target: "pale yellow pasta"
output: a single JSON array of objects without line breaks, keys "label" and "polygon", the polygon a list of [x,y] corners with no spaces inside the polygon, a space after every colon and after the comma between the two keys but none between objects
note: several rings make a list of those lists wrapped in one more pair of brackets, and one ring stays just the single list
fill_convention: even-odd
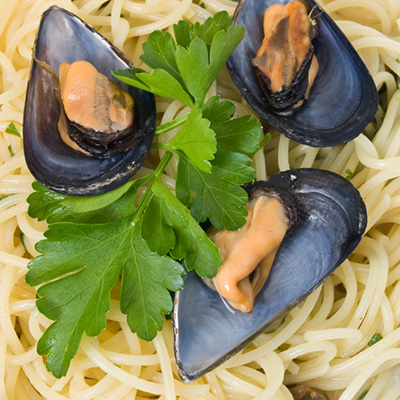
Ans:
[{"label": "pale yellow pasta", "polygon": [[[142,400],[147,399],[172,400],[293,400],[287,385],[302,383],[326,390],[331,400],[357,400],[362,395],[365,400],[394,400],[400,398],[400,210],[400,92],[398,88],[400,72],[400,2],[396,0],[322,0],[318,1],[336,21],[365,62],[380,93],[380,105],[375,120],[354,140],[344,145],[326,149],[312,148],[291,141],[265,124],[264,134],[271,133],[271,141],[252,158],[258,179],[266,179],[277,171],[295,168],[323,168],[349,177],[364,199],[368,213],[367,233],[352,255],[322,285],[287,315],[281,325],[262,334],[230,360],[191,384],[183,384],[178,377],[174,356],[172,322],[166,319],[162,332],[150,343],[141,340],[129,330],[125,315],[120,311],[117,290],[113,291],[110,310],[107,315],[107,328],[96,338],[85,336],[66,376],[58,380],[45,368],[45,358],[37,354],[36,343],[51,322],[40,313],[35,306],[36,290],[23,282],[29,260],[39,254],[33,246],[45,236],[46,224],[28,217],[26,198],[32,191],[31,185],[34,180],[25,164],[21,138],[5,132],[11,121],[22,134],[24,100],[34,40],[42,13],[53,4],[71,11],[93,26],[127,55],[137,67],[149,70],[139,59],[143,44],[153,30],[162,29],[173,33],[172,25],[181,19],[191,22],[202,22],[218,11],[225,10],[233,14],[238,2],[231,0],[24,0],[0,0],[0,197],[0,347],[0,399]],[[236,104],[236,116],[256,114],[242,99],[224,67],[207,96],[217,95]],[[157,123],[163,124],[187,113],[189,109],[179,102],[157,97]],[[178,159],[174,156],[161,180],[174,192]],[[153,165],[147,160],[137,177],[151,173]],[[382,339],[370,347],[369,342],[376,333],[382,334]],[[168,141],[175,133],[175,129],[160,138]],[[152,159],[162,156],[164,150],[156,150]]]}]

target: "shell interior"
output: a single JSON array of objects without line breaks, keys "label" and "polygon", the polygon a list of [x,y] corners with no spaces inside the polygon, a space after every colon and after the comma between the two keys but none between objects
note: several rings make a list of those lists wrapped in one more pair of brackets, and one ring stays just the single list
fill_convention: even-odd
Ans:
[{"label": "shell interior", "polygon": [[175,342],[175,351],[178,368],[182,380],[189,382],[205,374],[238,352],[257,336],[269,328],[322,283],[350,254],[360,241],[366,227],[367,218],[365,206],[359,193],[349,181],[342,177],[329,171],[310,169],[289,170],[275,175],[265,182],[256,182],[256,184],[289,192],[294,198],[299,215],[299,224],[295,231],[285,238],[278,252],[269,277],[264,287],[256,298],[253,312],[249,314],[227,308],[217,293],[207,287],[195,273],[189,271],[185,276],[184,289],[176,294],[173,315]]},{"label": "shell interior", "polygon": [[57,75],[59,66],[63,62],[73,63],[78,60],[86,60],[93,64],[98,70],[128,91],[134,99],[135,129],[143,138],[136,146],[112,157],[102,159],[85,155],[68,147],[60,138],[57,127],[60,110],[60,105],[57,99],[57,87],[50,74],[33,61],[27,90],[24,114],[24,145],[26,161],[31,172],[38,181],[50,189],[68,195],[96,195],[119,186],[130,178],[142,164],[150,150],[155,128],[155,102],[152,94],[125,85],[111,75],[112,71],[119,69],[129,69],[131,65],[124,55],[102,36],[76,16],[68,11],[53,6],[43,14],[35,46],[34,53],[38,60],[46,62]]},{"label": "shell interior", "polygon": [[258,80],[252,62],[263,39],[262,15],[269,6],[276,3],[286,4],[289,0],[242,0],[236,10],[233,23],[243,25],[246,29],[245,37],[228,60],[228,69],[235,84],[251,107],[272,126],[287,137],[297,142],[316,147],[334,146],[348,142],[358,136],[375,116],[378,106],[378,95],[374,82],[361,58],[335,23],[313,0],[303,0],[312,11],[311,16],[315,21],[317,34],[313,41],[319,65],[319,70],[308,99],[304,104],[290,115],[279,115],[270,108]]}]

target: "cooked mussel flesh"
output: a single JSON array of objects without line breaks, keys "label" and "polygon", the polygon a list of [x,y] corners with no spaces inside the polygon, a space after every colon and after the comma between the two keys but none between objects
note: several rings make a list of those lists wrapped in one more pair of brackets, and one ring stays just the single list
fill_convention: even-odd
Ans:
[{"label": "cooked mussel flesh", "polygon": [[82,60],[70,64],[63,62],[59,68],[59,82],[61,109],[58,127],[62,140],[69,146],[79,151],[101,157],[106,157],[122,151],[127,147],[127,141],[131,145],[139,139],[133,130],[133,112],[134,102],[131,96],[119,86],[98,71],[93,65],[86,61]]},{"label": "cooked mussel flesh", "polygon": [[315,35],[314,27],[309,17],[306,6],[298,0],[293,0],[286,5],[280,4],[273,4],[265,11],[263,23],[264,39],[255,57],[252,62],[255,68],[262,89],[272,108],[278,112],[291,113],[296,108],[302,105],[308,97],[319,68],[317,59],[314,53],[314,48],[311,41]]},{"label": "cooked mussel flesh", "polygon": [[43,14],[36,41],[25,103],[23,131],[24,148],[27,165],[34,177],[42,184],[52,190],[63,194],[80,196],[97,195],[122,185],[139,169],[149,153],[154,135],[156,114],[154,95],[124,84],[112,76],[112,71],[133,67],[124,55],[101,35],[75,15],[54,5]]},{"label": "cooked mussel flesh", "polygon": [[207,233],[219,249],[222,259],[222,264],[217,274],[212,280],[204,279],[206,284],[217,291],[232,307],[243,312],[250,313],[253,308],[255,298],[261,290],[269,275],[274,260],[280,246],[286,234],[292,232],[297,224],[297,214],[294,202],[291,196],[287,193],[268,188],[255,188],[250,194],[247,209],[248,213],[245,224],[238,231],[219,231],[212,229]]}]

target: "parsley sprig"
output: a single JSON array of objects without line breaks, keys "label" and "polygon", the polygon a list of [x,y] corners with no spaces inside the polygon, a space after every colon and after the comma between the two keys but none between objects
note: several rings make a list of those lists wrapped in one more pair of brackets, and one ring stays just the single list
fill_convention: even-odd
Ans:
[{"label": "parsley sprig", "polygon": [[[152,340],[163,325],[163,315],[172,311],[171,291],[182,289],[184,269],[179,261],[184,259],[187,270],[195,270],[200,277],[214,277],[222,261],[219,252],[198,223],[208,220],[218,229],[237,229],[245,223],[247,195],[242,185],[254,179],[255,171],[250,166],[250,158],[258,149],[262,131],[259,122],[249,116],[234,118],[235,106],[230,102],[213,97],[205,101],[208,90],[231,53],[242,38],[245,30],[239,26],[230,26],[230,18],[226,12],[220,12],[202,24],[190,25],[183,20],[174,26],[175,40],[169,33],[153,32],[143,46],[144,53],[141,59],[153,70],[149,73],[137,69],[114,72],[115,76],[127,83],[155,94],[180,100],[192,108],[188,114],[156,129],[159,141],[153,145],[167,150],[154,171],[146,176],[128,182],[113,191],[93,197],[71,197],[52,192],[36,182],[32,185],[35,191],[29,196],[29,215],[49,223],[44,239],[35,246],[41,255],[30,261],[26,281],[33,286],[39,286],[37,308],[46,316],[54,321],[39,340],[37,348],[38,354],[47,355],[47,368],[58,378],[67,373],[71,360],[77,352],[82,335],[96,336],[106,327],[106,314],[110,307],[110,293],[120,277],[121,281],[120,302],[121,311],[126,315],[130,329],[143,339]],[[174,152],[179,158],[175,196],[162,182],[162,175]],[[178,132],[172,140],[162,142],[162,134],[179,126]],[[139,200],[137,191],[143,187],[146,191]]]},{"label": "parsley sprig", "polygon": [[126,83],[158,95],[178,100],[191,107],[196,103],[201,107],[208,91],[227,59],[242,39],[244,35],[244,28],[240,26],[230,26],[231,19],[226,12],[221,12],[206,20],[203,25],[199,23],[191,25],[185,21],[181,21],[174,26],[175,40],[169,32],[154,31],[149,37],[147,42],[143,44],[144,54],[139,58],[152,69],[150,74],[140,69],[136,68],[131,71],[120,70],[113,74]]}]

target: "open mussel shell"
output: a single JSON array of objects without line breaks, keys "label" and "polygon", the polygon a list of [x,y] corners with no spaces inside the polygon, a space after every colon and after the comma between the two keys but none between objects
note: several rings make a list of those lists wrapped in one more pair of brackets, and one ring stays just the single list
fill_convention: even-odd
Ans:
[{"label": "open mussel shell", "polygon": [[302,0],[310,11],[310,15],[316,24],[316,36],[313,40],[314,50],[319,63],[319,70],[308,99],[304,104],[290,115],[280,115],[271,109],[258,81],[252,62],[263,40],[263,16],[266,9],[273,4],[278,3],[286,4],[289,0],[242,0],[237,7],[234,17],[234,23],[242,25],[247,29],[244,38],[228,60],[228,69],[235,84],[251,107],[276,130],[294,141],[314,147],[326,147],[345,143],[357,137],[373,119],[377,111],[378,103],[378,95],[374,82],[362,60],[342,32],[329,16],[311,0]]},{"label": "open mussel shell", "polygon": [[57,127],[60,111],[60,104],[57,98],[58,87],[48,72],[33,61],[27,89],[23,128],[24,149],[27,165],[34,177],[45,186],[54,191],[69,195],[96,195],[115,188],[127,181],[141,166],[149,152],[155,131],[155,102],[152,94],[125,85],[111,75],[112,70],[129,69],[131,65],[128,59],[116,48],[102,36],[72,13],[57,7],[51,7],[43,15],[36,42],[34,52],[36,59],[45,62],[58,75],[59,65],[64,62],[71,63],[80,60],[86,60],[95,66],[98,71],[109,78],[129,92],[135,102],[134,111],[134,131],[143,138],[131,148],[126,149],[120,153],[107,158],[100,158],[84,154],[70,148],[61,140]]},{"label": "open mussel shell", "polygon": [[277,189],[290,194],[295,200],[299,218],[298,226],[294,232],[286,236],[280,247],[267,282],[256,298],[252,313],[248,314],[228,308],[217,293],[206,286],[195,273],[189,272],[185,275],[184,289],[176,294],[173,315],[175,342],[175,352],[179,374],[184,381],[189,382],[205,374],[241,350],[258,335],[272,327],[274,323],[281,320],[286,313],[319,286],[353,251],[361,239],[366,227],[367,219],[366,209],[360,194],[348,180],[332,172],[314,169],[295,169],[273,175],[268,181],[257,182],[253,185]]}]

